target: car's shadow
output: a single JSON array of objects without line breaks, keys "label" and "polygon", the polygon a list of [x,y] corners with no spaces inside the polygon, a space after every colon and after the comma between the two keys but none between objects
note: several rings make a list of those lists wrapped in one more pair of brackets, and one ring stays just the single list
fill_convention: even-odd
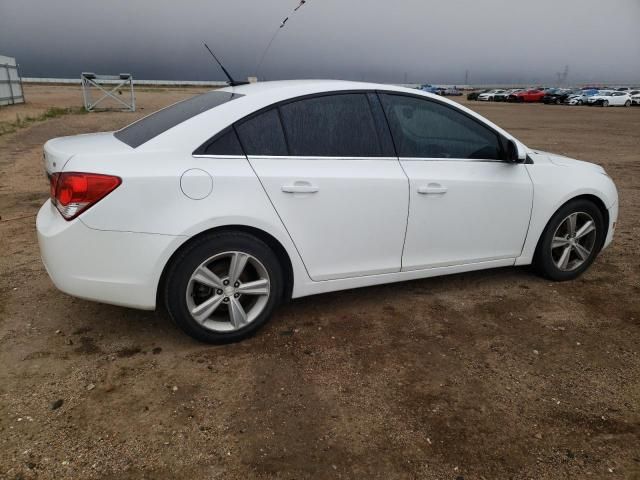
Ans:
[{"label": "car's shadow", "polygon": [[[503,291],[507,294],[511,288],[528,288],[527,284],[538,284],[546,282],[532,273],[529,267],[508,267],[379,285],[315,295],[292,300],[276,309],[272,319],[253,337],[243,341],[250,343],[262,342],[271,337],[285,336],[298,326],[321,327],[320,323],[344,322],[345,314],[355,312],[370,317],[403,309],[412,304],[414,309],[444,295],[471,296],[489,289]],[[84,311],[84,315],[75,318],[71,324],[57,323],[60,329],[77,336],[77,353],[103,353],[121,355],[134,350],[151,350],[157,346],[164,348],[188,349],[207,346],[188,337],[171,320],[162,306],[155,311],[143,311],[80,300],[55,292],[64,298],[62,310],[72,309]]]}]

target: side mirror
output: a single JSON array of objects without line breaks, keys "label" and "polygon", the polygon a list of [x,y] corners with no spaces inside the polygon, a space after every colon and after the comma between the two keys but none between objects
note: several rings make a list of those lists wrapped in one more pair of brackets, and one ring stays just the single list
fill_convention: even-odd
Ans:
[{"label": "side mirror", "polygon": [[521,160],[518,147],[516,143],[511,139],[507,139],[506,142],[505,156],[505,160],[510,163],[521,163]]}]

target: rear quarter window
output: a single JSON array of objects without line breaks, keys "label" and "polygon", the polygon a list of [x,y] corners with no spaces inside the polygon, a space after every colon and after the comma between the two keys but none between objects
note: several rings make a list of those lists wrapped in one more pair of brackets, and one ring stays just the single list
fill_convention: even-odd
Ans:
[{"label": "rear quarter window", "polygon": [[114,133],[115,138],[132,147],[136,148],[175,126],[195,116],[235,99],[244,96],[235,93],[222,91],[214,91],[195,96],[165,108],[143,118]]}]

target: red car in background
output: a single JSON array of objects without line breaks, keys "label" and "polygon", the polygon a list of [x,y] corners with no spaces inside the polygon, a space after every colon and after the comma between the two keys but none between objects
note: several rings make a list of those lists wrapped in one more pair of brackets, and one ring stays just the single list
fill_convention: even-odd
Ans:
[{"label": "red car in background", "polygon": [[512,102],[520,102],[518,103],[527,102],[541,102],[545,94],[544,90],[533,89],[531,90],[526,90],[514,93],[515,94],[510,95],[508,100]]}]

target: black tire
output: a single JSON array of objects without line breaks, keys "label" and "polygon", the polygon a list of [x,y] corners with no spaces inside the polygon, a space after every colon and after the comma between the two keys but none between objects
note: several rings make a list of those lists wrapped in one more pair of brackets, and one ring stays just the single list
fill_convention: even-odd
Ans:
[{"label": "black tire", "polygon": [[[274,310],[282,299],[284,282],[281,264],[272,250],[259,238],[244,232],[220,232],[202,236],[186,246],[172,261],[168,268],[164,284],[163,299],[167,312],[174,323],[190,336],[202,342],[218,344],[236,342],[252,335],[269,320]],[[187,306],[187,291],[190,279],[196,268],[213,256],[230,251],[243,252],[256,258],[266,269],[270,282],[268,299],[262,311],[251,323],[237,330],[226,332],[216,331],[205,327],[193,318]]]},{"label": "black tire", "polygon": [[631,102],[632,101],[628,100],[626,101],[624,106],[626,107],[630,107],[631,106]]},{"label": "black tire", "polygon": [[[575,279],[590,267],[600,250],[604,242],[607,230],[603,214],[598,206],[588,199],[577,199],[568,202],[555,213],[548,223],[538,243],[533,263],[535,270],[543,277],[556,281],[566,281]],[[583,212],[591,216],[596,226],[594,246],[588,258],[575,270],[567,271],[561,270],[552,259],[551,246],[554,234],[562,222],[570,215],[579,212]]]}]

